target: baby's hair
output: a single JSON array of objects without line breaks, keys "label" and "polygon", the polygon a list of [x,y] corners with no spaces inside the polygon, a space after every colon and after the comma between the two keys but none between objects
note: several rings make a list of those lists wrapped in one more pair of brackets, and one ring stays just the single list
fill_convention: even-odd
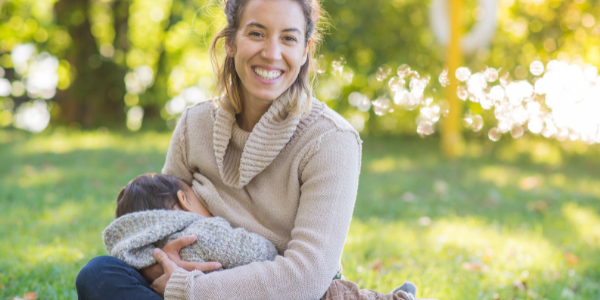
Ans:
[{"label": "baby's hair", "polygon": [[149,173],[138,176],[127,184],[120,192],[117,198],[117,202],[116,217],[118,218],[126,214],[141,211],[165,209],[172,210],[178,203],[177,192],[184,189],[182,181],[174,176],[154,173]]}]

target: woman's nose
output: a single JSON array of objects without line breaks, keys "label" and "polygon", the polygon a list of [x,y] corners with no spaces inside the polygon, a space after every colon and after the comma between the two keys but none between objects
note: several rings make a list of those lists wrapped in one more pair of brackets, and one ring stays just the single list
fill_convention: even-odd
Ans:
[{"label": "woman's nose", "polygon": [[274,61],[279,60],[282,58],[281,53],[281,49],[278,40],[274,38],[268,40],[267,41],[264,48],[262,53],[262,57],[270,61]]}]

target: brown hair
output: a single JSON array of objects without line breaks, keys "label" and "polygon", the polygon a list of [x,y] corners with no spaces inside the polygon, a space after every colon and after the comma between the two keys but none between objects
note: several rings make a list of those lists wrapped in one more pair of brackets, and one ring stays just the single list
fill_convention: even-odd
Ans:
[{"label": "brown hair", "polygon": [[[241,103],[241,82],[237,74],[233,57],[226,56],[223,65],[219,65],[217,49],[220,40],[225,38],[225,42],[231,42],[233,47],[235,38],[245,5],[249,0],[223,0],[224,10],[227,20],[227,25],[213,39],[210,46],[210,55],[216,79],[215,92],[218,96],[212,100],[217,105],[222,106],[233,114],[239,114],[242,108]],[[316,61],[314,56],[322,39],[322,29],[317,26],[324,13],[321,8],[321,0],[291,0],[300,4],[304,13],[306,26],[305,31],[305,46],[309,47],[307,62],[301,67],[297,78],[290,87],[279,98],[287,102],[287,110],[294,114],[307,113],[311,108],[312,87],[316,78]],[[305,93],[307,98],[303,106],[298,102]],[[308,43],[309,38],[312,41],[310,47]]]},{"label": "brown hair", "polygon": [[126,214],[141,211],[164,209],[170,210],[178,204],[177,192],[184,189],[182,181],[174,176],[154,173],[147,173],[139,176],[132,180],[121,190],[117,198],[116,218]]}]

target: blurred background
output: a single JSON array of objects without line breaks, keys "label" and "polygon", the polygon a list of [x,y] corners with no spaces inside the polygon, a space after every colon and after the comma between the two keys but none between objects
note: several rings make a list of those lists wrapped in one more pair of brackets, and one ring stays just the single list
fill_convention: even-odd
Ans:
[{"label": "blurred background", "polygon": [[[347,119],[364,137],[363,168],[355,214],[343,258],[346,277],[368,288],[386,291],[406,280],[416,281],[424,298],[456,299],[600,299],[600,171],[598,167],[600,150],[600,0],[327,0],[322,2],[328,15],[325,40],[318,53],[316,97]],[[0,299],[75,299],[74,280],[78,270],[93,256],[105,254],[100,233],[113,217],[115,193],[132,178],[144,172],[160,172],[171,133],[185,107],[212,98],[214,85],[207,44],[226,21],[216,0],[81,0],[0,0],[0,230]]]}]

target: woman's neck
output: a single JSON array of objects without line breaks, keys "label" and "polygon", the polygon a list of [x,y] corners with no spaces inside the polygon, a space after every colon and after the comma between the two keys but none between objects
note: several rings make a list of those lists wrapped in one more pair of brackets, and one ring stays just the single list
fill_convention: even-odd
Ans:
[{"label": "woman's neck", "polygon": [[243,95],[241,100],[242,104],[242,111],[236,115],[236,121],[239,127],[244,131],[251,132],[256,124],[260,121],[261,117],[267,112],[273,101],[265,101],[252,97],[248,95]]}]

